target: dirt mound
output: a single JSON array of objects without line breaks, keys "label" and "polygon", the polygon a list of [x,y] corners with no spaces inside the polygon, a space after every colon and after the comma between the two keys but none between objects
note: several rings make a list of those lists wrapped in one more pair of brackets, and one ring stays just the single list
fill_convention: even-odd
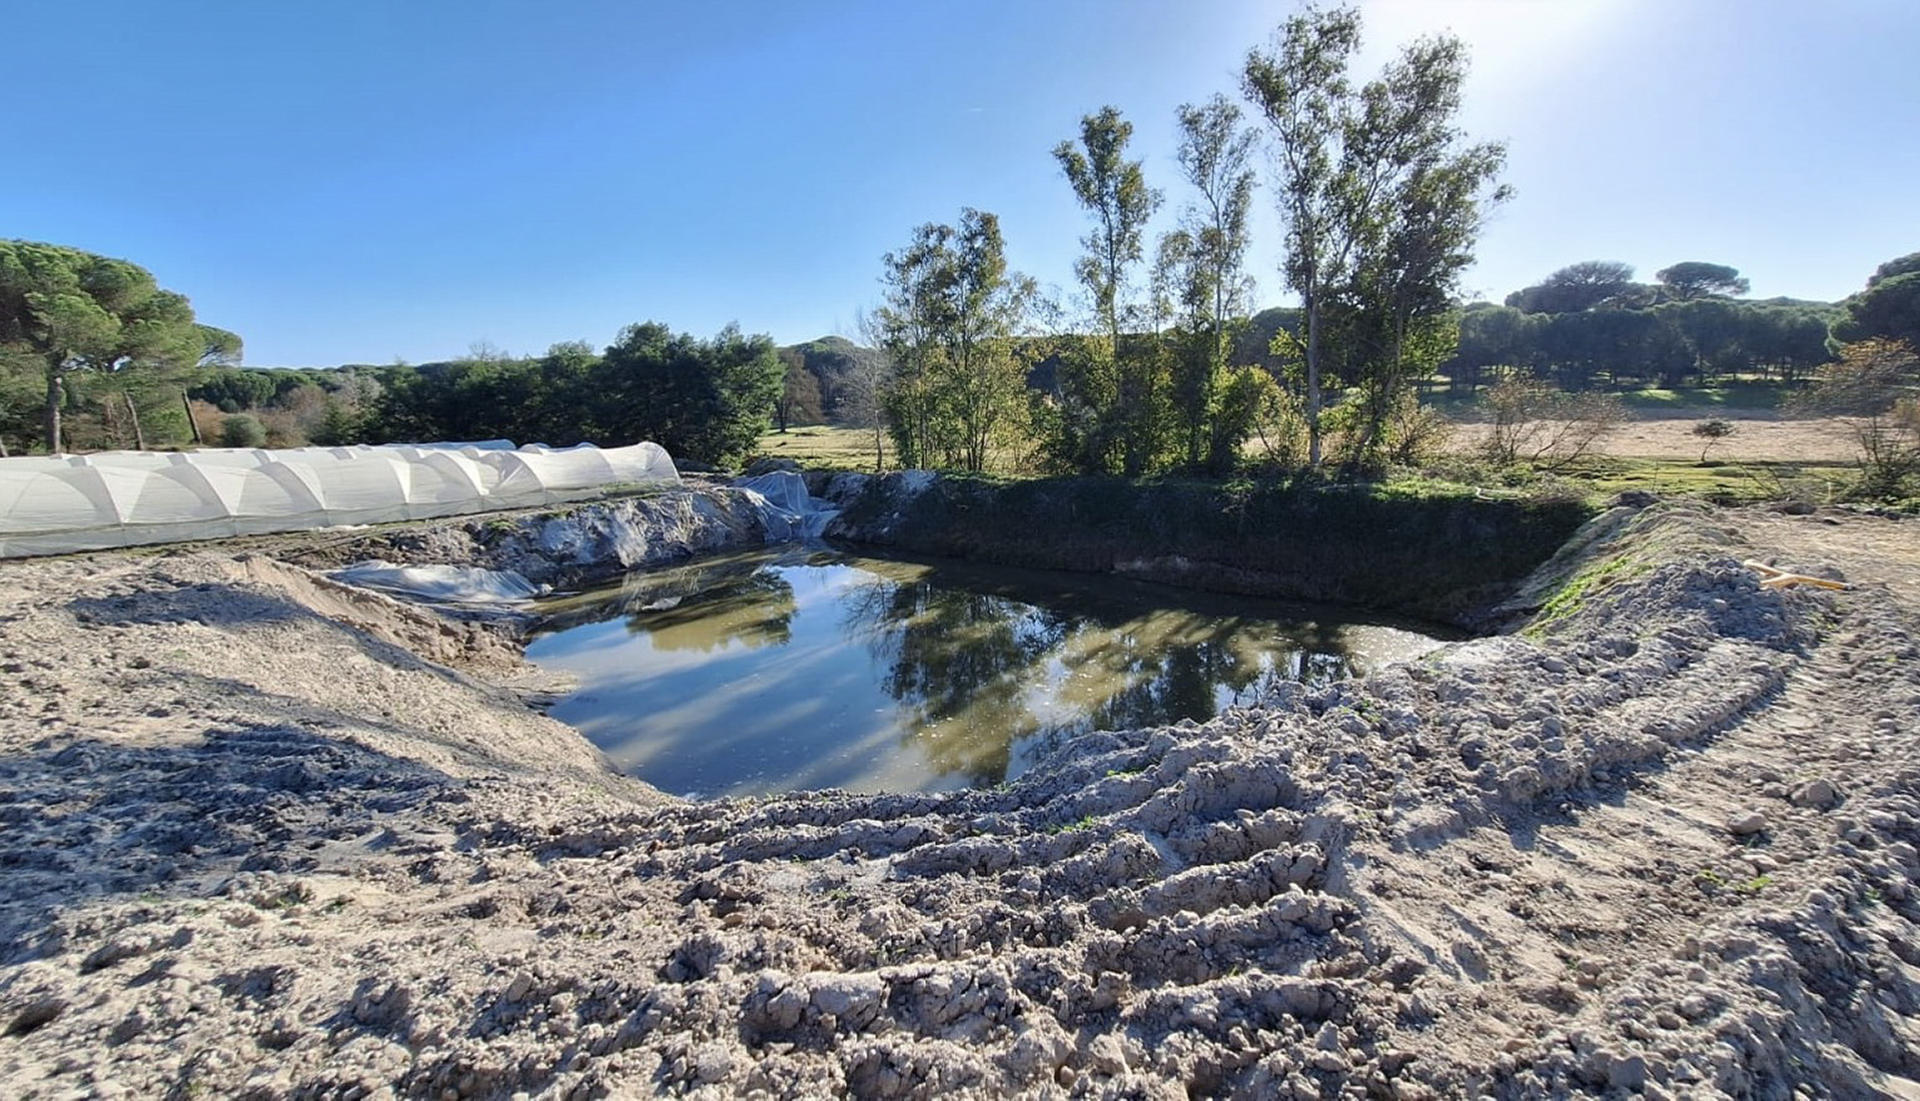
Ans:
[{"label": "dirt mound", "polygon": [[[4,660],[21,666],[0,701],[0,866],[9,869],[0,925],[0,1078],[14,1095],[421,1096],[811,1096],[1405,1097],[1639,1092],[1651,1096],[1881,1096],[1920,1089],[1920,854],[1920,662],[1914,613],[1871,585],[1853,594],[1760,589],[1735,517],[1658,509],[1616,526],[1542,591],[1528,634],[1478,639],[1355,682],[1294,688],[1205,724],[1079,736],[1006,788],[944,795],[814,795],[687,805],[592,770],[591,750],[493,688],[308,610],[291,591],[211,558],[10,565]],[[1795,558],[1803,572],[1849,564]]]}]

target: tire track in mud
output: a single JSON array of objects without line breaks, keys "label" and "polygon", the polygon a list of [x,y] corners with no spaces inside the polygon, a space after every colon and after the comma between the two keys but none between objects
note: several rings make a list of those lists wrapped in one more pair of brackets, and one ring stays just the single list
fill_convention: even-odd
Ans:
[{"label": "tire track in mud", "polygon": [[[1911,893],[1917,813],[1913,732],[1920,727],[1920,670],[1908,620],[1870,594],[1841,599],[1841,615],[1761,706],[1687,744],[1656,767],[1634,770],[1566,804],[1451,838],[1447,845],[1469,883],[1494,891],[1426,890],[1409,901],[1400,928],[1418,927],[1429,944],[1450,941],[1473,982],[1454,998],[1457,1015],[1425,1036],[1422,1055],[1463,1068],[1460,1084],[1507,1093],[1629,1086],[1750,1096],[1788,1096],[1812,1082],[1836,1096],[1920,1096],[1920,974],[1903,955],[1920,933]],[[1381,868],[1432,872],[1437,850],[1416,866],[1386,854]],[[1489,1017],[1486,1002],[1516,995],[1522,1004]],[[1858,976],[1861,958],[1878,961]],[[1861,830],[1862,815],[1881,829]]]}]

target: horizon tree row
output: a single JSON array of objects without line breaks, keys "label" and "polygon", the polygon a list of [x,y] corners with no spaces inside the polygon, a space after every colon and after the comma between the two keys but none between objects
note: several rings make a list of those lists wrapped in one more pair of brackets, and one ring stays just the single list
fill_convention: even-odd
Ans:
[{"label": "horizon tree row", "polygon": [[[916,303],[923,312],[867,327],[919,335],[918,346],[892,342],[893,355],[919,364],[914,387],[896,387],[889,359],[838,337],[775,350],[782,374],[770,410],[784,424],[831,420],[881,429],[894,422],[923,427],[894,441],[902,460],[916,464],[980,470],[996,456],[1062,469],[1083,469],[1043,449],[1073,439],[1056,425],[1060,374],[1101,359],[1085,347],[1100,334],[1044,333],[1030,319],[1017,331],[1009,320],[1023,308],[1045,317],[1028,279],[1006,273],[995,221],[980,212],[963,212],[962,227],[927,227],[917,250],[899,255],[897,308]],[[215,360],[184,374],[169,370],[72,371],[62,381],[72,446],[137,446],[122,394],[134,393],[149,444],[185,445],[196,430],[206,442],[244,446],[500,437],[560,444],[614,441],[618,395],[600,355],[585,342],[564,342],[539,357],[511,357],[483,343],[458,360],[429,364],[307,369],[242,368]],[[1757,369],[1773,378],[1805,379],[1830,357],[1827,316],[1842,333],[1880,334],[1900,314],[1900,287],[1917,281],[1899,259],[1884,265],[1846,308],[1704,298],[1632,308],[1606,302],[1563,313],[1531,313],[1483,302],[1440,317],[1436,325],[1460,325],[1455,352],[1439,366],[1458,386],[1477,387],[1488,369],[1529,373],[1567,390],[1705,381]],[[1270,455],[1291,462],[1288,433],[1305,434],[1297,400],[1274,385],[1275,374],[1297,366],[1301,310],[1275,307],[1249,317],[1207,314],[1191,280],[1172,322],[1120,338],[1163,356],[1167,416],[1159,424],[1169,468],[1220,472],[1230,468],[1250,435],[1270,440]],[[1344,389],[1358,373],[1336,342],[1325,366],[1341,398],[1335,419],[1343,440],[1363,439],[1362,392]],[[25,395],[6,406],[0,436],[31,437],[37,367],[0,374],[1,391]],[[724,451],[693,440],[677,450],[698,463]],[[1222,363],[1209,394],[1199,370],[1210,362]],[[1412,402],[1405,394],[1386,420],[1390,430]],[[942,330],[946,316],[972,319],[958,330]],[[965,292],[939,301],[930,287]],[[1394,432],[1382,446],[1398,462]],[[191,427],[178,399],[190,395]]]},{"label": "horizon tree row", "polygon": [[[626,326],[601,354],[584,341],[558,342],[540,357],[510,357],[486,345],[477,345],[467,358],[443,363],[352,368],[352,374],[366,380],[356,400],[329,401],[329,411],[308,438],[321,444],[503,439],[563,447],[585,442],[611,447],[646,441],[658,442],[678,460],[712,467],[740,461],[771,426],[787,367],[768,335],[744,335],[737,325],[728,325],[712,338],[701,339],[654,321]],[[292,389],[325,383],[304,370]],[[195,396],[217,398],[214,379]]]}]

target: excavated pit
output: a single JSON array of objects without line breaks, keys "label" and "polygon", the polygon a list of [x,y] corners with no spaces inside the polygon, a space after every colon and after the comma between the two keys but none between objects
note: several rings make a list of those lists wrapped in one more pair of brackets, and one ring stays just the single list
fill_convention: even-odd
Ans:
[{"label": "excavated pit", "polygon": [[1026,770],[1032,756],[1079,732],[1210,720],[1229,707],[1256,701],[1278,680],[1323,682],[1417,657],[1455,635],[1440,628],[1349,608],[1208,594],[1105,575],[1028,570],[928,558],[870,557],[826,547],[790,545],[695,559],[682,566],[632,573],[613,585],[538,601],[540,618],[524,654],[535,665],[576,682],[574,689],[547,709],[605,752],[614,766],[669,793],[696,799],[836,788],[859,792],[937,791],[998,786]]},{"label": "excavated pit", "polygon": [[[328,581],[312,571],[346,552],[305,541],[3,564],[0,721],[0,1079],[10,1096],[587,1097],[643,1094],[906,1097],[1904,1096],[1920,1090],[1920,795],[1920,679],[1912,524],[1841,514],[1792,519],[1659,506],[1610,512],[1491,615],[1517,627],[1349,682],[1290,689],[1206,723],[1069,738],[1007,788],[930,795],[809,794],[689,805],[612,774],[579,736],[528,709],[510,620],[447,616]],[[750,511],[708,491],[642,498],[613,523],[551,515],[374,535],[392,558],[564,572],[596,556],[633,566],[762,538]],[[1763,589],[1746,558],[1849,575],[1854,592]]]}]

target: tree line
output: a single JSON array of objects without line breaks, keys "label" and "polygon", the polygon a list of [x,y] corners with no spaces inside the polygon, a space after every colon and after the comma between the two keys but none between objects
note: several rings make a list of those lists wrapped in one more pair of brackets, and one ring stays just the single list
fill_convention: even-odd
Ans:
[{"label": "tree line", "polygon": [[[1075,266],[1080,312],[1045,342],[1019,339],[1065,312],[1038,299],[1030,279],[1008,271],[994,215],[967,208],[956,224],[928,223],[883,260],[884,303],[869,317],[871,332],[894,366],[884,383],[887,423],[903,461],[980,468],[996,450],[1024,451],[1026,460],[1055,468],[1136,475],[1171,469],[1224,470],[1265,426],[1296,422],[1304,428],[1306,464],[1319,466],[1329,386],[1354,391],[1347,458],[1369,463],[1389,454],[1411,398],[1409,384],[1453,353],[1458,331],[1452,302],[1487,210],[1507,196],[1497,182],[1506,154],[1498,143],[1468,143],[1456,124],[1467,67],[1462,43],[1446,35],[1409,43],[1377,76],[1360,82],[1348,72],[1361,42],[1357,11],[1310,9],[1284,22],[1269,46],[1248,52],[1239,89],[1257,124],[1226,94],[1176,109],[1185,200],[1176,226],[1149,243],[1148,224],[1167,199],[1130,152],[1134,126],[1110,105],[1087,115],[1052,157],[1090,222]],[[1249,225],[1262,140],[1271,152],[1266,182],[1286,225],[1282,281],[1301,298],[1296,325],[1275,332],[1253,362],[1235,359],[1250,324]]]},{"label": "tree line", "polygon": [[[1214,171],[1232,187],[1202,190],[1208,222],[1166,234],[1151,291],[1186,266],[1182,293],[1163,297],[1161,320],[1145,331],[1036,333],[1014,314],[1047,315],[1029,280],[1005,273],[1004,246],[992,215],[966,210],[958,227],[921,226],[911,248],[887,257],[889,297],[869,320],[878,348],[834,336],[774,350],[778,380],[763,355],[770,341],[729,332],[709,341],[626,333],[605,351],[580,341],[553,345],[543,356],[513,357],[482,343],[455,361],[302,370],[239,368],[240,337],[192,320],[190,306],[135,265],[55,246],[0,241],[7,339],[0,342],[0,447],[46,446],[50,394],[67,450],[205,443],[244,446],[494,438],[566,444],[672,433],[684,457],[709,464],[737,459],[762,427],[827,422],[868,426],[893,435],[900,461],[979,470],[1010,443],[1036,464],[1072,468],[1227,470],[1250,438],[1266,435],[1285,460],[1304,435],[1297,354],[1305,324],[1300,308],[1273,308],[1245,317],[1246,279],[1233,283],[1231,243],[1246,211],[1247,174]],[[1709,380],[1754,370],[1799,379],[1832,357],[1829,334],[1876,334],[1901,316],[1917,274],[1893,260],[1848,304],[1737,301],[1714,293],[1657,298],[1634,286],[1557,313],[1481,302],[1439,317],[1439,343],[1454,350],[1437,368],[1461,386],[1477,386],[1489,368],[1532,373],[1567,389]],[[83,276],[101,291],[90,316],[74,301],[59,308],[95,319],[93,332],[48,310],[62,284],[79,293]],[[1340,397],[1365,368],[1346,359],[1346,343],[1333,340],[1322,366]],[[653,370],[644,388],[633,381],[635,348],[678,367]],[[1114,372],[1113,346],[1144,353],[1126,379]],[[637,404],[666,409],[685,402],[689,411],[650,420],[631,413]],[[1217,127],[1228,113],[1217,102],[1191,116]],[[1353,420],[1359,404],[1342,400],[1334,424]],[[1089,394],[1113,386],[1105,418]],[[1187,156],[1216,165],[1196,142]],[[1509,300],[1544,301],[1529,287]]]},{"label": "tree line", "polygon": [[462,360],[416,367],[403,364],[298,370],[260,370],[237,367],[243,346],[237,334],[199,323],[186,296],[162,288],[140,265],[63,246],[0,239],[0,453],[37,444],[47,452],[212,444],[241,447],[505,438],[564,446],[585,441],[614,446],[651,439],[691,462],[725,464],[744,458],[773,419],[787,369],[769,336],[744,334],[734,325],[705,340],[652,322],[627,326],[601,353],[582,342],[557,343],[542,357],[513,358],[482,345]]},{"label": "tree line", "polygon": [[[584,342],[557,343],[542,356],[512,357],[481,343],[459,360],[312,370],[203,366],[185,389],[206,424],[241,416],[241,445],[503,438],[551,443],[622,442],[638,431],[676,440],[674,453],[701,463],[736,462],[767,427],[828,423],[866,427],[892,440],[902,465],[984,470],[995,446],[1026,446],[1038,465],[1074,469],[1067,446],[1088,446],[1099,422],[1043,436],[1061,392],[1084,392],[1089,382],[1060,377],[1102,362],[1088,347],[1100,334],[1016,331],[1005,314],[1013,306],[1037,310],[1030,281],[1006,274],[996,220],[967,210],[958,227],[921,226],[910,250],[888,256],[889,296],[868,320],[877,348],[834,337],[773,349],[777,388],[759,337],[753,356],[697,354],[680,361],[684,376],[726,375],[726,363],[755,362],[758,382],[727,402],[707,398],[727,387],[625,383],[628,335],[602,353]],[[1454,349],[1436,368],[1457,387],[1476,387],[1519,375],[1568,391],[1716,380],[1755,372],[1783,380],[1811,378],[1832,366],[1846,339],[1920,340],[1914,305],[1920,302],[1920,253],[1883,264],[1863,292],[1841,304],[1742,301],[1711,294],[1630,305],[1603,299],[1557,313],[1479,302],[1439,315],[1439,344]],[[1163,424],[1168,466],[1217,471],[1231,469],[1245,444],[1266,435],[1280,459],[1305,461],[1305,426],[1297,393],[1304,311],[1294,306],[1208,316],[1188,298],[1189,321],[1153,332],[1122,331],[1121,342],[1174,352],[1166,397],[1171,415]],[[1329,408],[1330,430],[1345,440],[1362,425],[1362,394],[1347,384],[1365,369],[1348,361],[1340,341],[1322,364],[1339,401]],[[660,409],[691,403],[676,421],[726,423],[698,440],[663,423],[638,424],[622,407],[642,400]],[[1131,428],[1116,411],[1106,439],[1125,441]],[[737,342],[737,333],[713,343],[674,337],[681,346]],[[770,411],[753,408],[772,393]]]},{"label": "tree line", "polygon": [[769,336],[744,334],[734,325],[705,340],[652,322],[627,326],[600,352],[582,340],[557,343],[540,356],[513,357],[481,343],[460,359],[436,363],[273,371],[234,369],[211,372],[189,391],[190,397],[225,414],[226,423],[258,421],[265,442],[276,445],[504,439],[563,447],[585,442],[611,447],[652,440],[691,464],[727,465],[742,460],[771,425],[786,366]]},{"label": "tree line", "polygon": [[1508,296],[1507,305],[1474,302],[1459,314],[1457,348],[1442,368],[1456,386],[1473,390],[1488,367],[1520,368],[1566,389],[1707,386],[1731,377],[1752,375],[1785,383],[1801,381],[1835,357],[1830,342],[1832,324],[1846,316],[1843,309],[1825,304],[1776,300],[1756,302],[1713,296],[1668,299],[1657,296],[1609,297],[1581,307],[1566,299],[1531,297],[1524,291]]}]

